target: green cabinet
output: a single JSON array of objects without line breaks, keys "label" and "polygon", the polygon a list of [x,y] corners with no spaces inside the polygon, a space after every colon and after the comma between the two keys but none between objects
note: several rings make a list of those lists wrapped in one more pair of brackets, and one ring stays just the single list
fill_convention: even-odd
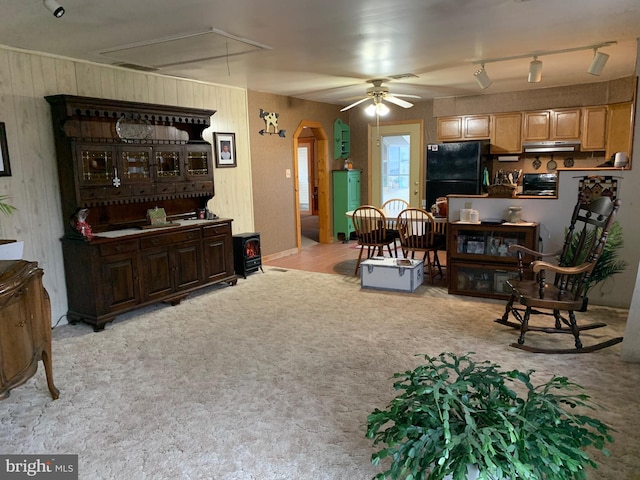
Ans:
[{"label": "green cabinet", "polygon": [[354,210],[360,206],[360,194],[361,170],[337,170],[333,172],[333,205],[334,235],[335,239],[341,239],[344,234],[344,240],[349,240],[350,235],[354,230],[352,220],[346,216],[346,212]]},{"label": "green cabinet", "polygon": [[350,154],[350,127],[340,119],[336,119],[334,122],[334,159],[347,159]]}]

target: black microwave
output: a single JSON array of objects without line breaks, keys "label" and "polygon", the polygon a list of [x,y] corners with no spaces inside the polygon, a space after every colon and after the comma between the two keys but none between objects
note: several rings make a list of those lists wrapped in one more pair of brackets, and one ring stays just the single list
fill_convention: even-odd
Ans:
[{"label": "black microwave", "polygon": [[538,174],[528,173],[523,175],[522,186],[522,191],[519,195],[528,196],[557,196],[557,174],[553,173],[544,173]]}]

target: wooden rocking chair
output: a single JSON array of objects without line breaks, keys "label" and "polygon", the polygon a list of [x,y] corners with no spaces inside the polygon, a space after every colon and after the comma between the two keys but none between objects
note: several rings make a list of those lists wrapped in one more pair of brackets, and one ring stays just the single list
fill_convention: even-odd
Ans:
[{"label": "wooden rocking chair", "polygon": [[[583,312],[587,310],[588,299],[586,295],[589,286],[591,274],[599,259],[607,241],[608,234],[621,203],[605,195],[589,202],[581,192],[574,209],[557,265],[539,260],[543,257],[555,256],[559,254],[543,254],[518,245],[509,246],[509,251],[518,253],[520,278],[507,281],[507,285],[511,288],[511,295],[507,303],[504,314],[497,322],[520,330],[519,339],[510,346],[537,353],[584,353],[599,350],[621,342],[623,337],[618,337],[590,346],[583,346],[580,336],[580,331],[604,327],[605,323],[594,323],[586,325],[578,325],[574,312]],[[525,336],[528,331],[536,331],[548,333],[568,333],[573,335],[575,342],[575,348],[564,349],[556,348],[541,348],[525,345]],[[525,280],[522,260],[524,253],[539,259],[531,263],[531,268],[535,275],[533,280]],[[546,315],[555,318],[554,326],[529,325],[531,315]],[[553,283],[547,283],[546,272],[555,273]],[[509,320],[510,314],[515,318],[515,322]]]}]

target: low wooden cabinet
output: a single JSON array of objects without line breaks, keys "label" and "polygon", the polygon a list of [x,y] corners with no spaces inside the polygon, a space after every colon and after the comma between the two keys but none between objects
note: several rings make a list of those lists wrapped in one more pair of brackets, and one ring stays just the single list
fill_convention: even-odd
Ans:
[{"label": "low wooden cabinet", "polygon": [[[509,294],[504,282],[509,279],[518,277],[517,257],[508,253],[507,249],[510,244],[519,244],[537,251],[539,235],[539,224],[533,223],[490,225],[453,222],[449,226],[448,246],[447,250],[448,288],[449,293],[492,298],[507,298]],[[534,259],[527,255],[524,260],[527,266]]]},{"label": "low wooden cabinet", "polygon": [[104,236],[96,236],[91,242],[76,236],[67,236],[62,239],[69,308],[67,316],[70,323],[82,321],[93,326],[96,331],[101,330],[119,314],[157,302],[178,303],[192,291],[213,284],[223,282],[235,285],[238,278],[234,275],[231,224],[230,218],[207,221],[184,221],[189,224],[159,229],[137,230],[132,229]]},{"label": "low wooden cabinet", "polygon": [[42,284],[43,269],[38,268],[37,263],[20,260],[16,261],[0,261],[0,400],[9,397],[10,390],[24,383],[36,373],[38,361],[42,360],[45,370],[48,388],[53,399],[59,398],[59,392],[53,382],[51,351],[51,314],[49,297]]}]

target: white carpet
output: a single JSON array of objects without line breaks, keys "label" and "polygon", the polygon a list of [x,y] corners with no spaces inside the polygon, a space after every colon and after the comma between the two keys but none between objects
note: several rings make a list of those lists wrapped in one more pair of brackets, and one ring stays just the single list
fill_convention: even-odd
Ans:
[{"label": "white carpet", "polygon": [[[640,412],[638,406],[640,365],[620,361],[620,344],[597,353],[578,355],[535,355],[508,347],[517,332],[492,321],[503,312],[503,302],[446,295],[445,289],[422,286],[413,294],[361,290],[356,277],[267,268],[232,287],[220,285],[191,296],[177,306],[159,305],[121,317],[99,334],[86,325],[60,326],[53,331],[54,379],[61,398],[52,402],[47,389],[43,369],[0,404],[0,450],[5,453],[79,453],[80,479],[351,480],[372,478],[379,470],[369,463],[374,448],[364,436],[367,415],[376,407],[384,407],[393,395],[391,374],[412,368],[420,362],[415,354],[476,351],[478,359],[489,359],[509,368],[536,369],[540,379],[559,373],[585,386],[592,397],[608,409],[597,416],[617,429],[616,443],[611,446],[612,458],[598,458],[600,469],[589,473],[589,479],[631,480],[640,478]],[[588,314],[607,320],[612,327],[584,334],[585,342],[597,336],[623,335],[626,311],[593,307]],[[570,336],[553,335],[551,340],[571,347]]]}]

